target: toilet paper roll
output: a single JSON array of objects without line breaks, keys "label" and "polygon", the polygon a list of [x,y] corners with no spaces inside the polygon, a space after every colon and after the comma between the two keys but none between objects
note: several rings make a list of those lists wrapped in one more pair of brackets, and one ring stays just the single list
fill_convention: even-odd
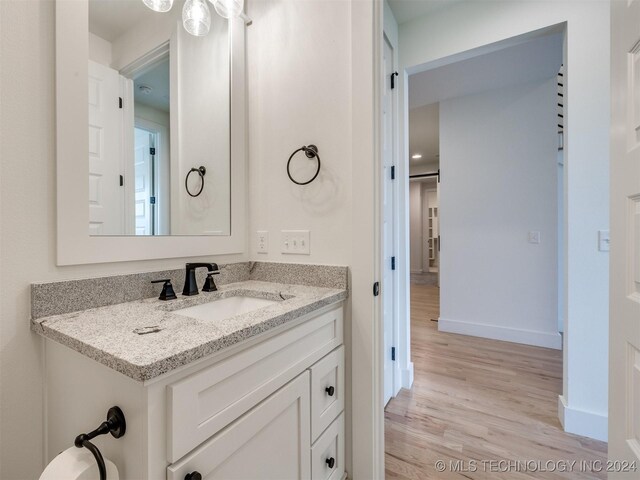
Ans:
[{"label": "toilet paper roll", "polygon": [[[99,480],[99,472],[95,458],[91,452],[84,448],[70,447],[58,455],[49,463],[40,477],[40,480]],[[105,458],[105,462],[107,474],[107,480],[119,480],[119,476],[117,468],[111,461]]]}]

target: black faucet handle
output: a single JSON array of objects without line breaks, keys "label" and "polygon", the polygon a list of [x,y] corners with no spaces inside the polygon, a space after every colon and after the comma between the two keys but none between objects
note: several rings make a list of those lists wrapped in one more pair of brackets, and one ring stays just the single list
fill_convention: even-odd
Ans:
[{"label": "black faucet handle", "polygon": [[213,275],[217,275],[220,274],[220,270],[214,270],[216,271],[211,271],[207,272],[207,274],[205,282],[203,286],[202,291],[208,292],[212,292],[217,291],[217,287],[213,279]]},{"label": "black faucet handle", "polygon": [[161,300],[169,300],[176,299],[177,297],[171,283],[171,279],[162,279],[158,280],[154,280],[150,283],[164,283],[160,296],[158,298]]}]

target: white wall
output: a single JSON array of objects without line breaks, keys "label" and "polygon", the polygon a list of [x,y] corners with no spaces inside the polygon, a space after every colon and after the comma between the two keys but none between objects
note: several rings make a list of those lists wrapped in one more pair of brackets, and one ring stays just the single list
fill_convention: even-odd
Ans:
[{"label": "white wall", "polygon": [[[564,341],[565,369],[563,395],[568,411],[583,414],[579,422],[574,415],[565,416],[565,429],[572,432],[606,439],[607,429],[608,336],[608,254],[597,251],[597,230],[608,228],[609,99],[609,4],[605,1],[581,2],[564,1],[544,2],[527,1],[515,2],[463,1],[437,13],[407,22],[400,27],[400,71],[405,81],[400,81],[401,95],[406,98],[406,74],[427,62],[443,63],[454,54],[458,60],[477,54],[477,50],[525,33],[566,23],[567,108],[565,190],[567,227],[565,238],[565,334]],[[401,226],[408,235],[408,216],[402,216]],[[406,160],[400,168],[400,178],[407,174]],[[400,158],[407,158],[403,151]]]},{"label": "white wall", "polygon": [[[30,283],[37,281],[49,281],[174,268],[180,268],[188,260],[184,258],[164,260],[64,267],[56,267],[56,200],[55,151],[54,2],[18,1],[0,1],[0,104],[0,158],[1,162],[0,195],[0,384],[0,478],[10,480],[38,477],[43,468],[44,454],[43,437],[42,340],[30,331]],[[248,260],[248,255],[211,257],[207,259],[221,262]]]},{"label": "white wall", "polygon": [[410,207],[410,264],[412,273],[421,273],[423,269],[422,241],[423,229],[422,217],[423,211],[422,184],[419,182],[411,182],[409,195]]},{"label": "white wall", "polygon": [[[557,191],[556,77],[544,81],[493,90],[440,102],[440,142],[442,179],[440,197],[441,271],[440,330],[555,348],[561,348],[561,338],[557,332]],[[541,244],[528,243],[528,231],[541,231]]]},{"label": "white wall", "polygon": [[[275,0],[250,2],[247,11],[254,21],[247,34],[248,72],[251,231],[249,236],[252,255],[257,259],[287,262],[307,262],[331,264],[348,264],[350,259],[352,224],[350,204],[351,199],[350,126],[350,85],[343,72],[349,72],[351,59],[348,48],[340,47],[350,44],[349,2]],[[291,153],[302,145],[316,144],[323,164],[318,178],[308,186],[294,185],[287,176],[286,163]],[[280,230],[310,230],[311,256],[281,254]],[[315,171],[315,164],[300,153],[294,162],[309,166],[295,173],[301,180],[309,178]],[[257,254],[256,230],[269,231],[269,250],[267,254]]]},{"label": "white wall", "polygon": [[[195,37],[186,32],[180,24],[177,28],[176,45],[171,54],[178,54],[171,62],[172,77],[171,88],[171,232],[188,235],[211,234],[228,235],[231,227],[230,188],[230,116],[229,29],[226,20],[213,12],[210,33],[205,37]],[[197,197],[193,198],[185,191],[184,182],[189,170],[201,166],[207,169],[203,192]],[[198,175],[194,172],[189,178],[191,191],[200,188]]]},{"label": "white wall", "polygon": [[89,59],[106,66],[111,66],[112,60],[112,46],[110,42],[90,32],[89,33]]}]

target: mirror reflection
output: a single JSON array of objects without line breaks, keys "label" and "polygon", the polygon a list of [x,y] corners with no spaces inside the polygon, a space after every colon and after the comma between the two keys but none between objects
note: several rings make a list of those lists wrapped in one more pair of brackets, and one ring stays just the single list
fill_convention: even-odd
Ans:
[{"label": "mirror reflection", "polygon": [[201,9],[207,2],[174,0],[171,10],[164,12],[153,11],[141,0],[89,0],[89,50],[88,73],[89,97],[89,235],[230,235],[230,39],[228,21],[217,14],[206,16]]}]

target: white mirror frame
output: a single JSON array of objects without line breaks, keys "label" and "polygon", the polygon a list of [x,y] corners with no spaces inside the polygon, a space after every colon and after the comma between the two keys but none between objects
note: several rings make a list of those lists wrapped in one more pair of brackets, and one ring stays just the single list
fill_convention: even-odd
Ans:
[{"label": "white mirror frame", "polygon": [[231,51],[231,169],[231,236],[90,236],[88,226],[89,216],[88,153],[88,81],[87,77],[88,45],[88,0],[56,0],[56,111],[57,133],[57,265],[70,265],[244,253],[247,248],[246,128],[245,97],[245,23],[237,17],[229,20]]}]

